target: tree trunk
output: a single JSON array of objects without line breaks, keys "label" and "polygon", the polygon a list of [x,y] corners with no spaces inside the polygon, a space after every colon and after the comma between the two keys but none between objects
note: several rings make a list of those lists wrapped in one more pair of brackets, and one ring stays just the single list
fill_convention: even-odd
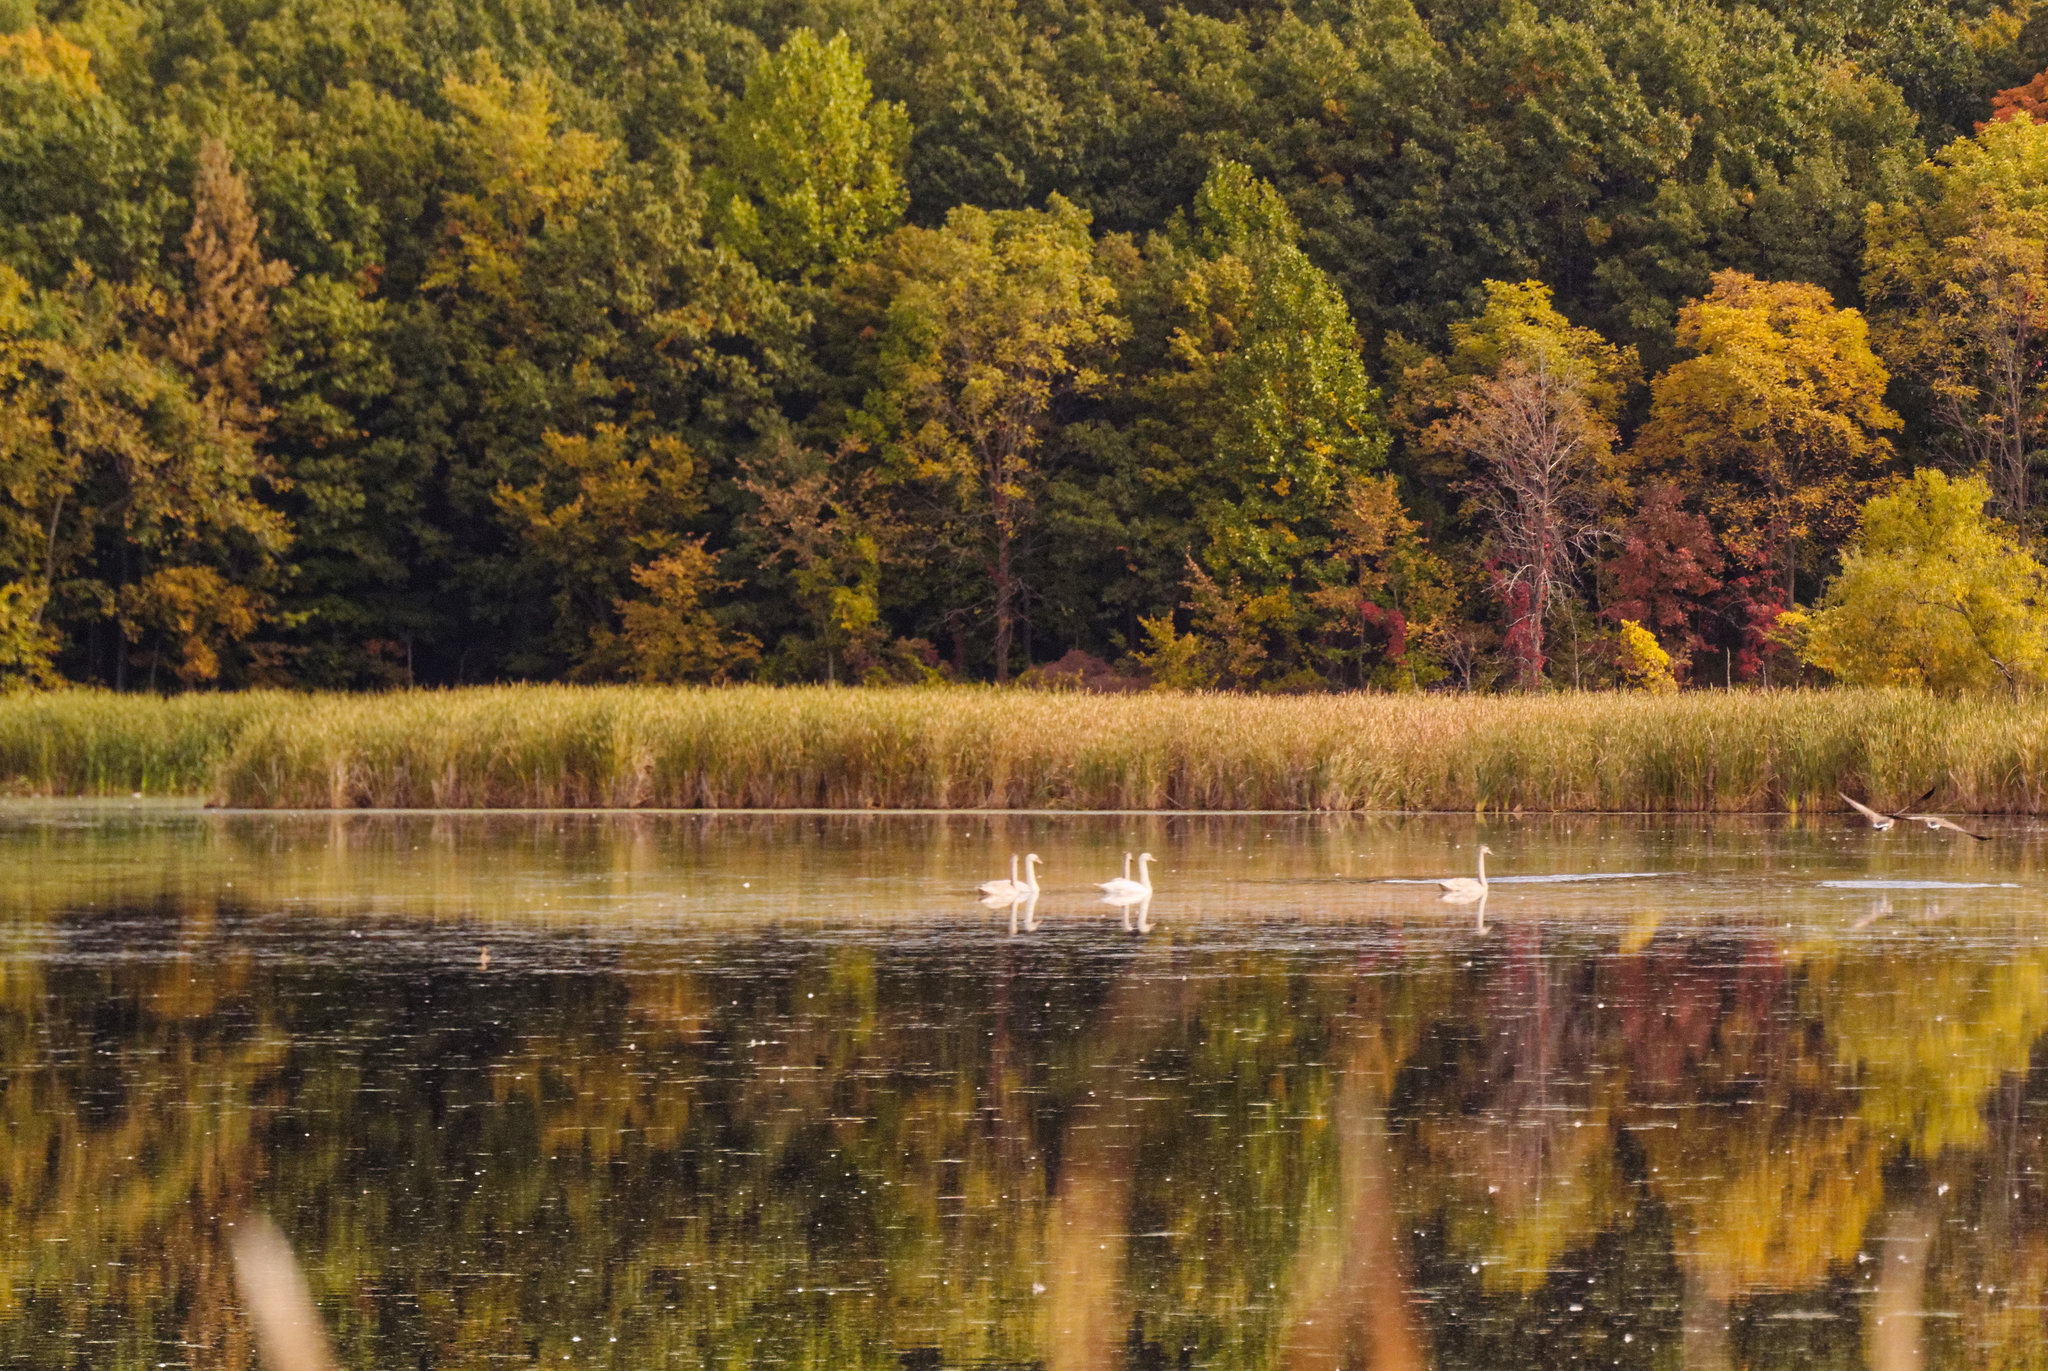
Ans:
[{"label": "tree trunk", "polygon": [[1521,688],[1528,693],[1537,693],[1541,690],[1546,641],[1545,620],[1547,597],[1542,594],[1536,578],[1532,576],[1528,596],[1523,641],[1524,655],[1518,666],[1521,677]]},{"label": "tree trunk", "polygon": [[60,492],[54,504],[46,539],[42,585],[43,597],[38,603],[32,619],[32,624],[40,629],[54,585],[57,537],[66,495]]},{"label": "tree trunk", "polygon": [[[125,692],[127,685],[128,650],[125,629],[117,618],[112,625],[115,648],[115,692],[120,693]],[[131,559],[131,545],[124,536],[121,543],[120,572],[120,584],[124,586],[130,583]]]},{"label": "tree trunk", "polygon": [[1012,603],[1014,590],[1011,565],[1012,537],[1007,526],[1005,502],[998,501],[996,522],[996,561],[994,577],[996,678],[999,683],[1007,683],[1009,676],[1009,659],[1014,617]]}]

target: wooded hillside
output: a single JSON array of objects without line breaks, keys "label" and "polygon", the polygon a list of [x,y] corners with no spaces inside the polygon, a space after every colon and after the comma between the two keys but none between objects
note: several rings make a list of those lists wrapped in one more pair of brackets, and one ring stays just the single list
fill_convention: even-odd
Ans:
[{"label": "wooded hillside", "polygon": [[1980,581],[2035,613],[2048,291],[2048,10],[1882,0],[1821,5],[1364,0],[1243,9],[1089,0],[80,0],[0,1],[0,677],[143,687],[570,679],[837,681],[1055,677],[1237,688],[1718,684],[1806,673],[1936,682],[1933,665],[1855,667],[1839,640],[1885,630],[1830,580],[1882,553],[1864,506],[1918,466],[1975,476],[1934,490],[1998,566],[1955,592],[1960,681],[2048,672],[2048,647],[2001,648]]}]

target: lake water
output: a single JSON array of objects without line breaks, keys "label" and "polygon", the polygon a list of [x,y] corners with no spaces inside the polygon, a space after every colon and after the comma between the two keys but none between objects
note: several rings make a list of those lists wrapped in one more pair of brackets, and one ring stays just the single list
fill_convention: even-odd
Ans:
[{"label": "lake water", "polygon": [[[292,1242],[345,1367],[894,1368],[1944,1367],[2040,1364],[2048,1350],[2048,845],[2030,825],[1991,824],[1992,842],[1811,819],[748,815],[242,816],[147,804],[0,807],[0,1365],[234,1368],[253,1364],[228,1252],[235,1225],[267,1213]],[[972,890],[1026,850],[1046,858],[1036,908],[984,908]],[[1092,887],[1140,849],[1158,856],[1149,907],[1104,907]],[[1479,842],[1493,848],[1484,913],[1399,880],[1469,873]]]}]

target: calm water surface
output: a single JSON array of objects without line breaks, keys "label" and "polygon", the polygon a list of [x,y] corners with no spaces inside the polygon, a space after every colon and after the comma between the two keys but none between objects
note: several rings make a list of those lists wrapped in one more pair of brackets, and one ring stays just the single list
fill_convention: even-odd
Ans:
[{"label": "calm water surface", "polygon": [[[112,804],[0,810],[0,1365],[157,1368],[252,1366],[226,1254],[232,1223],[261,1210],[292,1239],[346,1367],[1224,1368],[2018,1366],[2048,1361],[2048,843],[2030,827],[1993,824],[1994,842],[1810,821],[937,816],[245,816]],[[1019,851],[1047,859],[1036,908],[983,908],[971,891]],[[1150,907],[1118,910],[1093,899],[1129,849],[1159,856]],[[1397,879],[1468,873],[1482,841],[1497,879],[1496,884],[1481,912]]]}]

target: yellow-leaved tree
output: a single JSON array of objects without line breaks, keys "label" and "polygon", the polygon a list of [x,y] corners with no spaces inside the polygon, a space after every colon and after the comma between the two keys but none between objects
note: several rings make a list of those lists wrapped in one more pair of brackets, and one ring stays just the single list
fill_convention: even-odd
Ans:
[{"label": "yellow-leaved tree", "polygon": [[590,435],[547,433],[537,457],[542,479],[523,487],[501,482],[494,499],[534,559],[555,580],[556,631],[551,645],[571,663],[572,678],[601,679],[624,676],[650,683],[724,679],[756,659],[758,642],[719,623],[709,602],[733,583],[720,577],[704,537],[683,531],[704,510],[703,465],[687,445],[671,433],[632,433],[619,425],[599,424]]},{"label": "yellow-leaved tree", "polygon": [[1937,470],[1922,470],[1895,490],[1867,502],[1856,534],[1809,624],[1804,649],[1807,660],[1849,684],[1924,686],[1941,692],[2038,684],[2048,672],[2048,570],[2021,545],[2010,528],[1984,513],[1992,492],[1981,475],[1952,479]]},{"label": "yellow-leaved tree", "polygon": [[2048,427],[2048,157],[2048,127],[2022,114],[1985,125],[1974,138],[1958,138],[1920,168],[1908,193],[1893,204],[1869,208],[1864,291],[1872,305],[1883,355],[1921,389],[1928,408],[1942,426],[1941,441],[1987,471],[2005,517],[2021,523],[2030,516],[2034,455]]},{"label": "yellow-leaved tree", "polygon": [[0,689],[48,683],[54,679],[51,660],[59,644],[44,622],[49,595],[51,552],[46,527],[76,475],[51,440],[51,428],[35,373],[37,345],[34,302],[28,283],[10,268],[0,265]]},{"label": "yellow-leaved tree", "polygon": [[1836,308],[1826,290],[1806,283],[1763,281],[1733,270],[1716,274],[1710,294],[1680,311],[1678,343],[1695,354],[1656,377],[1649,419],[1632,449],[1638,464],[1690,490],[1736,560],[1753,572],[1781,576],[1788,604],[1802,551],[1836,542],[1894,454],[1886,433],[1902,423],[1883,398],[1890,377],[1869,346],[1866,323],[1858,311]]},{"label": "yellow-leaved tree", "polygon": [[184,257],[192,273],[187,289],[173,296],[150,286],[101,282],[81,265],[61,290],[34,291],[19,274],[0,267],[0,683],[47,681],[72,629],[111,623],[118,631],[109,675],[123,689],[130,665],[147,666],[152,687],[163,668],[187,685],[218,680],[234,656],[261,670],[262,654],[242,647],[268,616],[291,533],[286,519],[265,497],[285,484],[263,441],[268,418],[256,380],[268,350],[269,298],[291,273],[262,255],[252,201],[224,145],[210,139],[202,145]]},{"label": "yellow-leaved tree", "polygon": [[470,188],[446,195],[447,235],[422,285],[428,292],[448,292],[459,302],[458,311],[481,321],[497,310],[506,329],[529,325],[525,278],[542,229],[563,233],[607,190],[604,173],[614,149],[606,140],[578,128],[559,128],[552,82],[545,74],[511,79],[487,54],[477,58],[473,82],[451,75],[444,78],[441,93],[456,113],[457,136],[450,154],[468,176]]},{"label": "yellow-leaved tree", "polygon": [[1623,619],[1621,624],[1619,669],[1632,688],[1654,694],[1673,693],[1678,689],[1672,669],[1672,658],[1652,633],[1635,620]]}]

